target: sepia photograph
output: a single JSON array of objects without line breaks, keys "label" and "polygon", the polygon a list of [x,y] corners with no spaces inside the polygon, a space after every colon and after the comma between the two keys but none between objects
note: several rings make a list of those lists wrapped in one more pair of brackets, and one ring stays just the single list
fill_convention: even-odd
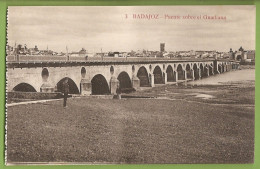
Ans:
[{"label": "sepia photograph", "polygon": [[225,5],[203,6],[9,6],[7,10],[6,71],[6,86],[5,159],[6,165],[88,164],[254,164],[255,115],[255,57],[256,5]]}]

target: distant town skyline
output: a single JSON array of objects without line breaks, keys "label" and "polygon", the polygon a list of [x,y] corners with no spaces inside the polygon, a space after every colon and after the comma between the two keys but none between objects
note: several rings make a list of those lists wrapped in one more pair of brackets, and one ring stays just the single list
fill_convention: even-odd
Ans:
[{"label": "distant town skyline", "polygon": [[[247,50],[255,50],[255,6],[155,6],[146,7],[142,6],[116,7],[51,7],[28,7],[8,7],[8,45],[13,46],[16,44],[25,44],[29,47],[33,47],[36,45],[41,49],[49,49],[58,52],[66,52],[66,45],[71,53],[73,51],[78,51],[84,48],[89,52],[99,52],[118,51],[125,51],[125,52],[141,50],[160,51],[160,43],[165,43],[165,51],[172,51],[207,50],[227,51],[231,48],[236,51],[241,46]],[[203,19],[199,20],[185,19],[164,19],[165,15],[174,16],[184,16],[188,15],[193,16],[207,15],[212,16],[225,16],[226,20],[207,20]],[[149,14],[153,15],[157,14],[163,18],[160,19],[134,19],[130,17],[134,14]],[[126,13],[129,18],[126,19]]]}]

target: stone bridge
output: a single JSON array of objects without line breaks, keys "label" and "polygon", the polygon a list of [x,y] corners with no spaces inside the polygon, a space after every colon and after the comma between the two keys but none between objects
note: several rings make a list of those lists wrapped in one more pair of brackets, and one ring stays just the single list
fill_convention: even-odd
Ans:
[{"label": "stone bridge", "polygon": [[7,63],[7,74],[8,78],[7,87],[8,92],[14,91],[27,92],[61,92],[64,80],[68,77],[71,94],[92,95],[115,94],[118,83],[123,92],[137,90],[142,87],[153,87],[157,84],[175,84],[191,80],[196,80],[216,74],[218,74],[238,68],[238,64],[236,62],[225,60],[197,60],[167,60],[123,61],[92,61],[76,62],[78,61],[68,62],[65,61],[61,62],[11,62]]}]

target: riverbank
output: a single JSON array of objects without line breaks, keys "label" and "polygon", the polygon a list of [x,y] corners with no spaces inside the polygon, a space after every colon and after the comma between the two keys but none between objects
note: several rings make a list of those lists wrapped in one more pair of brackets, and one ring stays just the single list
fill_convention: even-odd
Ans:
[{"label": "riverbank", "polygon": [[252,163],[254,155],[254,81],[247,80],[238,82],[226,83],[219,85],[188,85],[178,86],[174,85],[158,86],[152,89],[139,91],[131,95],[146,96],[153,96],[153,99],[141,98],[124,99],[120,100],[80,97],[82,98],[69,98],[68,103],[69,107],[65,109],[62,106],[62,100],[8,107],[7,159],[8,163],[25,162],[52,162],[56,163],[63,162],[88,163],[160,163]]}]

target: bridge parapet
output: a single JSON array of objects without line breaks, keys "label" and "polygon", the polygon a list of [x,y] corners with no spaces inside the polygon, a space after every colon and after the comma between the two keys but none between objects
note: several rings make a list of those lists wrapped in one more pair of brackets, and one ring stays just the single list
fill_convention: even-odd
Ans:
[{"label": "bridge parapet", "polygon": [[[73,60],[67,61],[54,61],[56,60],[50,61],[36,61],[38,60],[32,61],[7,61],[7,67],[10,68],[21,68],[28,67],[26,68],[35,67],[63,67],[82,66],[87,66],[106,65],[117,65],[136,64],[147,64],[166,63],[186,63],[201,62],[205,64],[214,61],[214,59],[165,59],[145,59],[141,59],[131,58],[133,59],[123,60],[112,59],[108,60],[96,60],[76,61],[71,61]],[[220,60],[223,62],[229,62],[229,60]]]}]

